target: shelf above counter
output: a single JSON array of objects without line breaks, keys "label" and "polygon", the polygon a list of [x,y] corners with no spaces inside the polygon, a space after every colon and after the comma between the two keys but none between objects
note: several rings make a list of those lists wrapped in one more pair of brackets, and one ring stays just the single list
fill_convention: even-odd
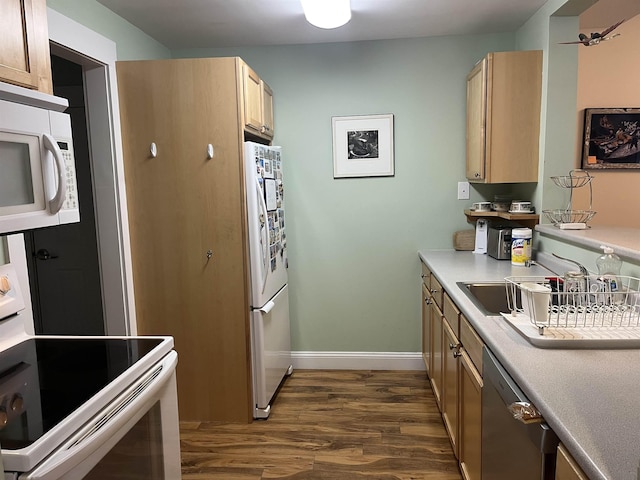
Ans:
[{"label": "shelf above counter", "polygon": [[539,222],[539,215],[531,213],[522,213],[518,214],[514,213],[506,212],[489,211],[477,212],[469,209],[465,209],[464,212],[469,223],[474,223],[479,218],[499,218],[520,223],[524,226],[533,229]]}]

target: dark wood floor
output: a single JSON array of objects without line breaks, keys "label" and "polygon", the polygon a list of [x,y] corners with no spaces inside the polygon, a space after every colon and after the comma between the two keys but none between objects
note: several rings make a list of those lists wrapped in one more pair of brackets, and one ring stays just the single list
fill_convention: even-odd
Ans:
[{"label": "dark wood floor", "polygon": [[200,422],[181,422],[182,471],[184,480],[206,479],[243,480],[277,479],[300,480],[349,480],[353,479],[404,480],[460,480],[461,476],[425,373],[418,371],[295,371],[284,383],[273,406],[270,418],[247,425]]}]

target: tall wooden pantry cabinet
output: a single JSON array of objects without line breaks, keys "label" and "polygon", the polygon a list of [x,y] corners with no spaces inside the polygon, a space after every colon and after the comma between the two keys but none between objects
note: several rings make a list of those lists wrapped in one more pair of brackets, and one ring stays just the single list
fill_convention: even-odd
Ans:
[{"label": "tall wooden pantry cabinet", "polygon": [[183,59],[118,62],[117,69],[137,322],[139,334],[166,334],[174,336],[179,359],[177,370],[179,408],[181,420],[250,422],[252,417],[251,364],[249,320],[249,272],[243,173],[244,112],[243,61],[237,58]]}]

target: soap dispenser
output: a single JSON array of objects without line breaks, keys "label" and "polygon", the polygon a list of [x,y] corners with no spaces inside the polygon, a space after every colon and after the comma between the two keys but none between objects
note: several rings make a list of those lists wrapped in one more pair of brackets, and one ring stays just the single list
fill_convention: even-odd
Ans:
[{"label": "soap dispenser", "polygon": [[620,258],[615,254],[613,248],[604,245],[600,245],[604,253],[596,259],[596,263],[599,275],[599,280],[604,282],[608,291],[618,291],[619,287],[619,278],[622,262]]}]

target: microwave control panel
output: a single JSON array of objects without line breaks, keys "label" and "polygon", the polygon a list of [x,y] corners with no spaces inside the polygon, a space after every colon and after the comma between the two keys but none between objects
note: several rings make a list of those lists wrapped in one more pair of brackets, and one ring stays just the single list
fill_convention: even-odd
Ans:
[{"label": "microwave control panel", "polygon": [[65,200],[62,209],[65,210],[79,210],[79,205],[76,180],[75,160],[73,150],[73,144],[71,139],[64,139],[56,138],[56,141],[61,152],[64,160],[66,171],[66,180],[67,184],[66,189]]}]

